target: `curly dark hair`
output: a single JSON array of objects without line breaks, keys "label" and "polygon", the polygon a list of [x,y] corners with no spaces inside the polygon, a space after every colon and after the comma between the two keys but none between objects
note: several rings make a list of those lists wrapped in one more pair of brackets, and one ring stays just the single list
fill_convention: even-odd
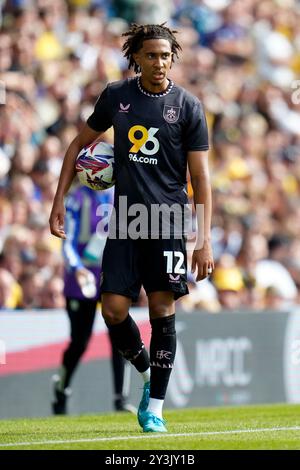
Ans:
[{"label": "curly dark hair", "polygon": [[171,46],[171,51],[173,52],[172,61],[174,63],[174,55],[178,56],[178,51],[181,50],[181,47],[177,41],[175,35],[178,32],[175,30],[171,30],[166,26],[166,23],[159,24],[140,25],[133,23],[128,31],[122,34],[122,36],[129,37],[124,44],[122,50],[124,52],[124,56],[128,59],[129,63],[128,68],[133,67],[135,72],[139,72],[139,68],[134,59],[133,54],[138,52],[143,45],[143,40],[154,39],[165,39],[169,41]]}]

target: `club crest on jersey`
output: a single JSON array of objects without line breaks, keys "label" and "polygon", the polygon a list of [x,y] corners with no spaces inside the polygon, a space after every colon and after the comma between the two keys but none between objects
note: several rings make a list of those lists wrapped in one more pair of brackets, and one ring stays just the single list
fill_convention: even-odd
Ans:
[{"label": "club crest on jersey", "polygon": [[180,107],[177,107],[169,105],[165,105],[164,107],[163,116],[165,120],[169,123],[174,123],[178,121],[180,113]]}]

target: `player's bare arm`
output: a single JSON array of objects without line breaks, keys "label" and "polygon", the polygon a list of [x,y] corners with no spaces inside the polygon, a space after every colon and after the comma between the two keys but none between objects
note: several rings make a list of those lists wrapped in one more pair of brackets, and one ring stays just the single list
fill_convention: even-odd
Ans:
[{"label": "player's bare arm", "polygon": [[200,281],[209,275],[214,268],[214,264],[211,243],[211,217],[212,207],[211,188],[208,161],[208,151],[190,151],[188,154],[188,164],[194,196],[194,205],[202,204],[204,208],[204,220],[198,220],[197,246],[193,253],[192,260],[192,272],[195,272],[197,267],[197,274],[196,281]]},{"label": "player's bare arm", "polygon": [[77,136],[71,143],[66,152],[63,163],[57,188],[53,203],[52,209],[49,220],[50,230],[52,234],[65,240],[66,236],[64,229],[64,219],[65,215],[64,198],[70,187],[75,176],[75,164],[76,158],[81,149],[92,142],[99,137],[99,132],[93,130],[86,124]]}]

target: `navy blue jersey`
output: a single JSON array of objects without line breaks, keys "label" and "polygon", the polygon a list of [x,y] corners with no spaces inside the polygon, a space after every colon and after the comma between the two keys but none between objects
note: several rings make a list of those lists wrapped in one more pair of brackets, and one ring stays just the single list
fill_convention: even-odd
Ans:
[{"label": "navy blue jersey", "polygon": [[116,214],[119,209],[119,196],[126,196],[128,206],[135,204],[142,204],[150,210],[151,205],[164,204],[171,206],[175,204],[183,205],[187,203],[186,181],[187,161],[187,151],[204,151],[208,149],[208,135],[206,121],[201,102],[194,96],[181,87],[177,86],[170,80],[166,92],[156,94],[150,93],[142,88],[139,77],[137,77],[113,83],[108,85],[99,97],[92,115],[88,118],[87,123],[93,130],[103,132],[113,126],[114,132],[115,174],[116,172],[115,200]]}]

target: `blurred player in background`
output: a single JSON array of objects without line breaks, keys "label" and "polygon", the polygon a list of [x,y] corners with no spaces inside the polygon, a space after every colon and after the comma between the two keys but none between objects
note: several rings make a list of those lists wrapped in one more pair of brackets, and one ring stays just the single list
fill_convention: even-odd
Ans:
[{"label": "blurred player in background", "polygon": [[[64,292],[66,299],[66,306],[71,328],[71,340],[63,354],[61,369],[58,374],[53,377],[55,398],[52,404],[53,414],[67,414],[67,399],[71,392],[69,386],[76,368],[89,343],[96,314],[98,300],[100,299],[100,287],[101,261],[106,235],[96,233],[97,225],[101,219],[96,213],[99,205],[112,204],[113,195],[111,190],[103,191],[95,191],[83,186],[78,186],[71,191],[66,201],[66,221],[65,225],[67,237],[63,243],[63,253],[65,262],[64,281]],[[114,388],[114,398],[113,403],[115,411],[135,411],[133,406],[127,403],[127,397],[129,392],[130,370],[122,356],[112,344],[112,368]],[[127,375],[124,381],[124,373]]]}]

